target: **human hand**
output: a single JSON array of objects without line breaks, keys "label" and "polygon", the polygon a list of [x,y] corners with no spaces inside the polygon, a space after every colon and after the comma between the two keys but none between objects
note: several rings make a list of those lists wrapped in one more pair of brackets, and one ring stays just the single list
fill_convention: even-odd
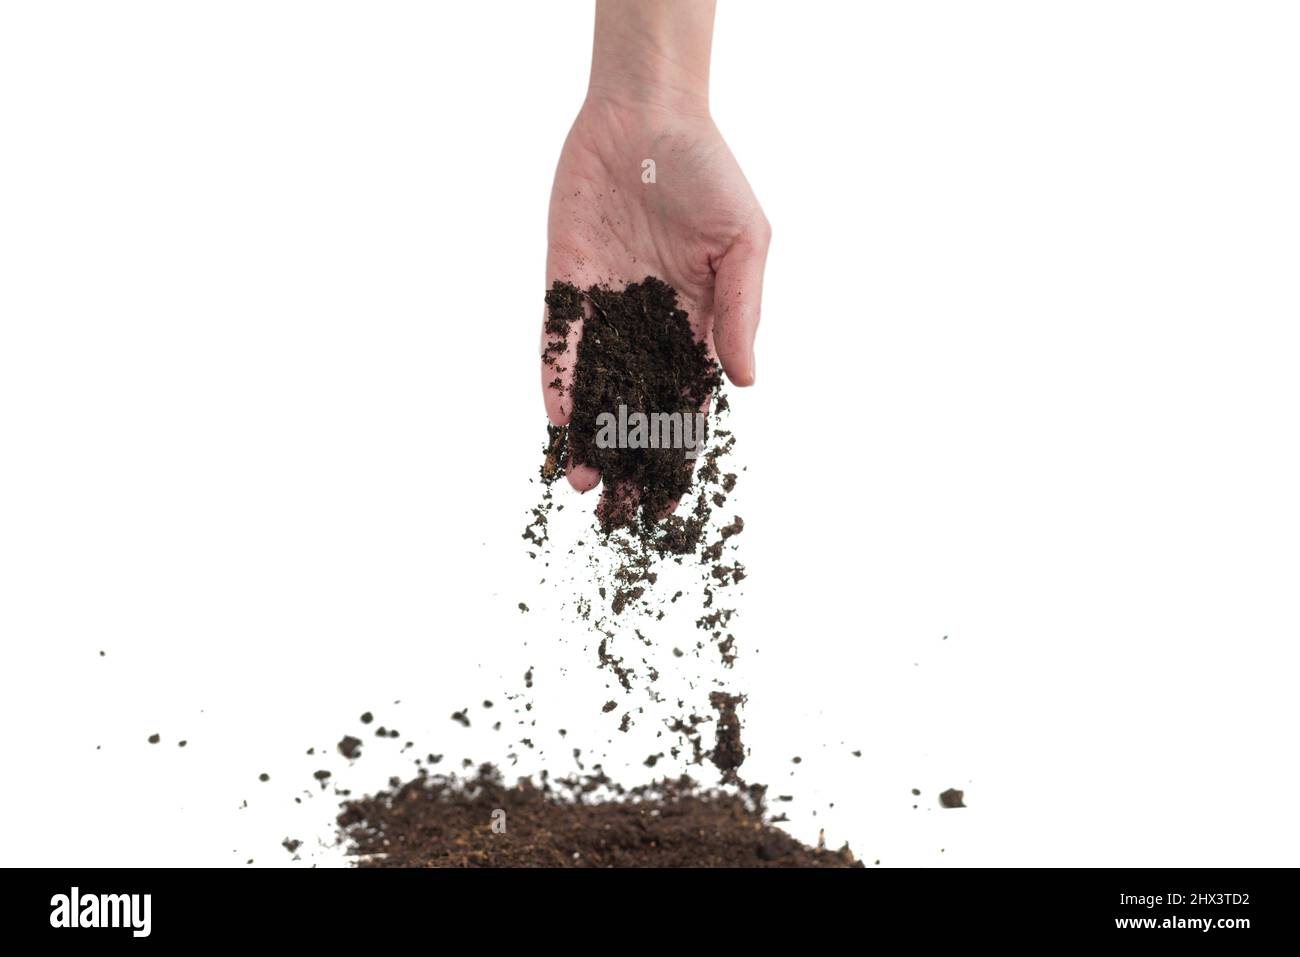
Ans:
[{"label": "human hand", "polygon": [[[699,339],[705,341],[734,385],[749,386],[755,377],[753,344],[759,320],[763,273],[770,236],[769,225],[744,176],[709,115],[707,101],[707,56],[711,36],[712,2],[600,0],[590,92],[564,144],[552,189],[548,228],[547,287],[559,279],[583,288],[602,283],[616,288],[651,275],[673,285]],[[567,425],[571,409],[570,393],[582,323],[576,323],[568,336],[567,349],[541,368],[547,415],[554,425]],[[601,478],[595,468],[577,463],[567,471],[571,484],[582,492],[593,488]]]}]

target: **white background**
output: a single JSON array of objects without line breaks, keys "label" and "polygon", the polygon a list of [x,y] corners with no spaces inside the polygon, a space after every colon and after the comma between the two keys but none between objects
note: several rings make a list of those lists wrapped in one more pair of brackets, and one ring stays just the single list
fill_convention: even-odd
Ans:
[{"label": "white background", "polygon": [[[1300,257],[1300,14],[1293,3],[1117,2],[722,3],[715,40],[713,111],[774,225],[755,389],[735,397],[748,586],[739,619],[751,777],[792,795],[792,827],[891,866],[1296,864],[1296,730]],[[353,769],[303,753],[330,747],[364,709],[450,760],[500,758],[478,712],[468,733],[446,719],[451,710],[520,688],[522,670],[536,665],[539,713],[595,748],[614,736],[590,652],[519,547],[543,425],[536,364],[547,199],[555,158],[585,89],[591,15],[588,3],[258,3],[5,3],[0,10],[0,792],[6,864],[284,864],[283,836],[303,837],[309,863],[330,864],[330,793],[294,804],[321,765],[361,791],[412,769],[398,742],[369,748]],[[938,810],[937,791],[965,788],[968,810]]]}]

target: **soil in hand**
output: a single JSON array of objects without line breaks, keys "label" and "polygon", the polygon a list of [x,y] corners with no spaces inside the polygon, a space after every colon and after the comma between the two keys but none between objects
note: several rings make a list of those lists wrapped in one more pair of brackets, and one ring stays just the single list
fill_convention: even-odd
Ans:
[{"label": "soil in hand", "polygon": [[[585,290],[557,281],[547,294],[549,343],[543,359],[553,365],[564,352],[572,325],[582,319],[583,327],[573,376],[571,417],[567,438],[569,461],[601,470],[605,493],[599,517],[605,530],[633,525],[639,517],[643,525],[652,525],[691,488],[692,461],[687,454],[684,429],[691,428],[721,383],[720,369],[703,342],[695,340],[687,313],[679,307],[676,290],[659,279],[650,276],[619,291],[596,285]],[[676,447],[604,447],[597,441],[602,413],[618,417],[622,408],[628,416],[672,416],[680,426]],[[554,446],[542,474],[555,473],[557,465]],[[692,444],[702,445],[702,436],[691,433]],[[561,378],[557,375],[551,384],[560,389]]]}]

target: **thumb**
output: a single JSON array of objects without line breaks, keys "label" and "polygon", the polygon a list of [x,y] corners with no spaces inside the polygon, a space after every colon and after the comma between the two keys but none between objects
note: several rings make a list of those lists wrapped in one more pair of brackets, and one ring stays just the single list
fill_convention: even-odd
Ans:
[{"label": "thumb", "polygon": [[761,313],[762,284],[771,231],[766,219],[760,219],[758,223],[746,229],[727,250],[715,269],[714,310],[714,344],[724,370],[733,384],[740,387],[752,385],[755,380],[754,343]]}]

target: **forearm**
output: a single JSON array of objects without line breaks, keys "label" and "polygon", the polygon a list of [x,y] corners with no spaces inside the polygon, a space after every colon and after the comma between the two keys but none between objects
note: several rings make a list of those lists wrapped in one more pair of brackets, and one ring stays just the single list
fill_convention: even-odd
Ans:
[{"label": "forearm", "polygon": [[708,113],[708,85],[715,0],[597,0],[595,30],[589,96],[612,100],[626,106],[647,106],[703,114]]}]

